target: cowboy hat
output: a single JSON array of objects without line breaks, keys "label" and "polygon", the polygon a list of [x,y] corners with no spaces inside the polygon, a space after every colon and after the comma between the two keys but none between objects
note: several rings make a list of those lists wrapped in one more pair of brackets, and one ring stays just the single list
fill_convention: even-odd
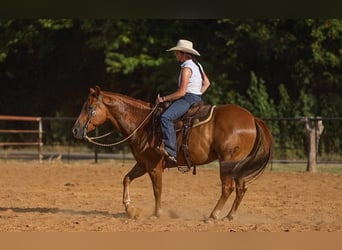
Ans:
[{"label": "cowboy hat", "polygon": [[193,44],[192,42],[187,40],[182,40],[182,39],[178,41],[176,46],[169,49],[166,51],[181,51],[195,55],[200,56],[200,53],[194,49],[193,48]]}]

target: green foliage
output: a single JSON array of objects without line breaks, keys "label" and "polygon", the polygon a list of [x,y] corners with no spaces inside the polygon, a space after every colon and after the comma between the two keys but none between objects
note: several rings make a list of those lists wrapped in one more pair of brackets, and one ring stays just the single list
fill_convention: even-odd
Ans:
[{"label": "green foliage", "polygon": [[38,22],[43,28],[55,31],[64,29],[69,28],[71,28],[73,25],[73,21],[69,19],[38,19]]},{"label": "green foliage", "polygon": [[148,68],[149,67],[156,67],[160,65],[162,62],[164,60],[160,58],[156,59],[146,54],[141,54],[137,56],[127,57],[122,54],[108,51],[106,54],[106,59],[105,61],[107,65],[107,72],[109,73],[113,73],[113,74],[121,72],[126,75],[134,72],[139,66]]},{"label": "green foliage", "polygon": [[315,101],[314,97],[305,90],[305,88],[302,88],[300,92],[299,100],[297,102],[297,110],[301,112],[302,114],[302,116],[307,116],[309,117],[314,115],[313,109]]},{"label": "green foliage", "polygon": [[273,117],[277,116],[275,107],[274,102],[269,96],[266,88],[265,83],[262,79],[258,79],[254,72],[251,72],[250,75],[251,79],[250,80],[250,84],[247,90],[247,98],[240,95],[238,99],[240,104],[248,109],[257,116],[262,117]]},{"label": "green foliage", "polygon": [[[66,122],[62,120],[55,120],[50,123],[50,127],[49,129],[50,133],[48,137],[47,135],[47,141],[51,140],[50,143],[57,144],[61,143],[62,145],[67,143],[67,135],[70,134],[65,132],[68,131],[69,127],[68,124],[64,123]],[[56,117],[63,117],[63,113],[61,112],[56,112],[55,118]]]},{"label": "green foliage", "polygon": [[295,116],[297,115],[293,113],[295,112],[293,103],[290,96],[289,95],[284,84],[280,84],[278,88],[279,92],[279,102],[277,110],[278,110],[278,116]]}]

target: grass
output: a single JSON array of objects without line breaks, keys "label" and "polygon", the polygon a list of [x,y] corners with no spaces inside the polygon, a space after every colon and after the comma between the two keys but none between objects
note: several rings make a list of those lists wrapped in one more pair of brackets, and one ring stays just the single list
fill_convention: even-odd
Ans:
[{"label": "grass", "polygon": [[[274,164],[268,166],[267,171],[280,172],[306,172],[306,167],[307,167],[306,163],[272,163]],[[317,172],[320,173],[342,174],[342,164],[317,164]]]}]

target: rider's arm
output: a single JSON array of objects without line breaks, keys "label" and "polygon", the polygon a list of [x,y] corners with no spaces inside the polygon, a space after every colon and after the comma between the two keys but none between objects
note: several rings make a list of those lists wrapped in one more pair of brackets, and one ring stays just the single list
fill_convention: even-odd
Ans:
[{"label": "rider's arm", "polygon": [[204,71],[203,72],[203,79],[201,91],[202,94],[207,90],[211,83],[210,82],[210,81]]},{"label": "rider's arm", "polygon": [[162,102],[165,101],[173,101],[178,99],[182,97],[186,94],[187,86],[190,78],[192,74],[192,72],[190,68],[184,67],[181,71],[181,77],[178,90],[175,92],[166,96],[162,97],[160,97]]}]

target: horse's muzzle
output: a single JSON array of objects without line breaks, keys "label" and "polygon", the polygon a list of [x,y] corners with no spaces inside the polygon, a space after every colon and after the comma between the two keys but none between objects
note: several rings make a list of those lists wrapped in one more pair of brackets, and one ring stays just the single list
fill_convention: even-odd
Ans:
[{"label": "horse's muzzle", "polygon": [[79,129],[79,128],[74,126],[72,130],[72,132],[75,138],[80,139],[84,138],[83,137],[83,129]]}]

